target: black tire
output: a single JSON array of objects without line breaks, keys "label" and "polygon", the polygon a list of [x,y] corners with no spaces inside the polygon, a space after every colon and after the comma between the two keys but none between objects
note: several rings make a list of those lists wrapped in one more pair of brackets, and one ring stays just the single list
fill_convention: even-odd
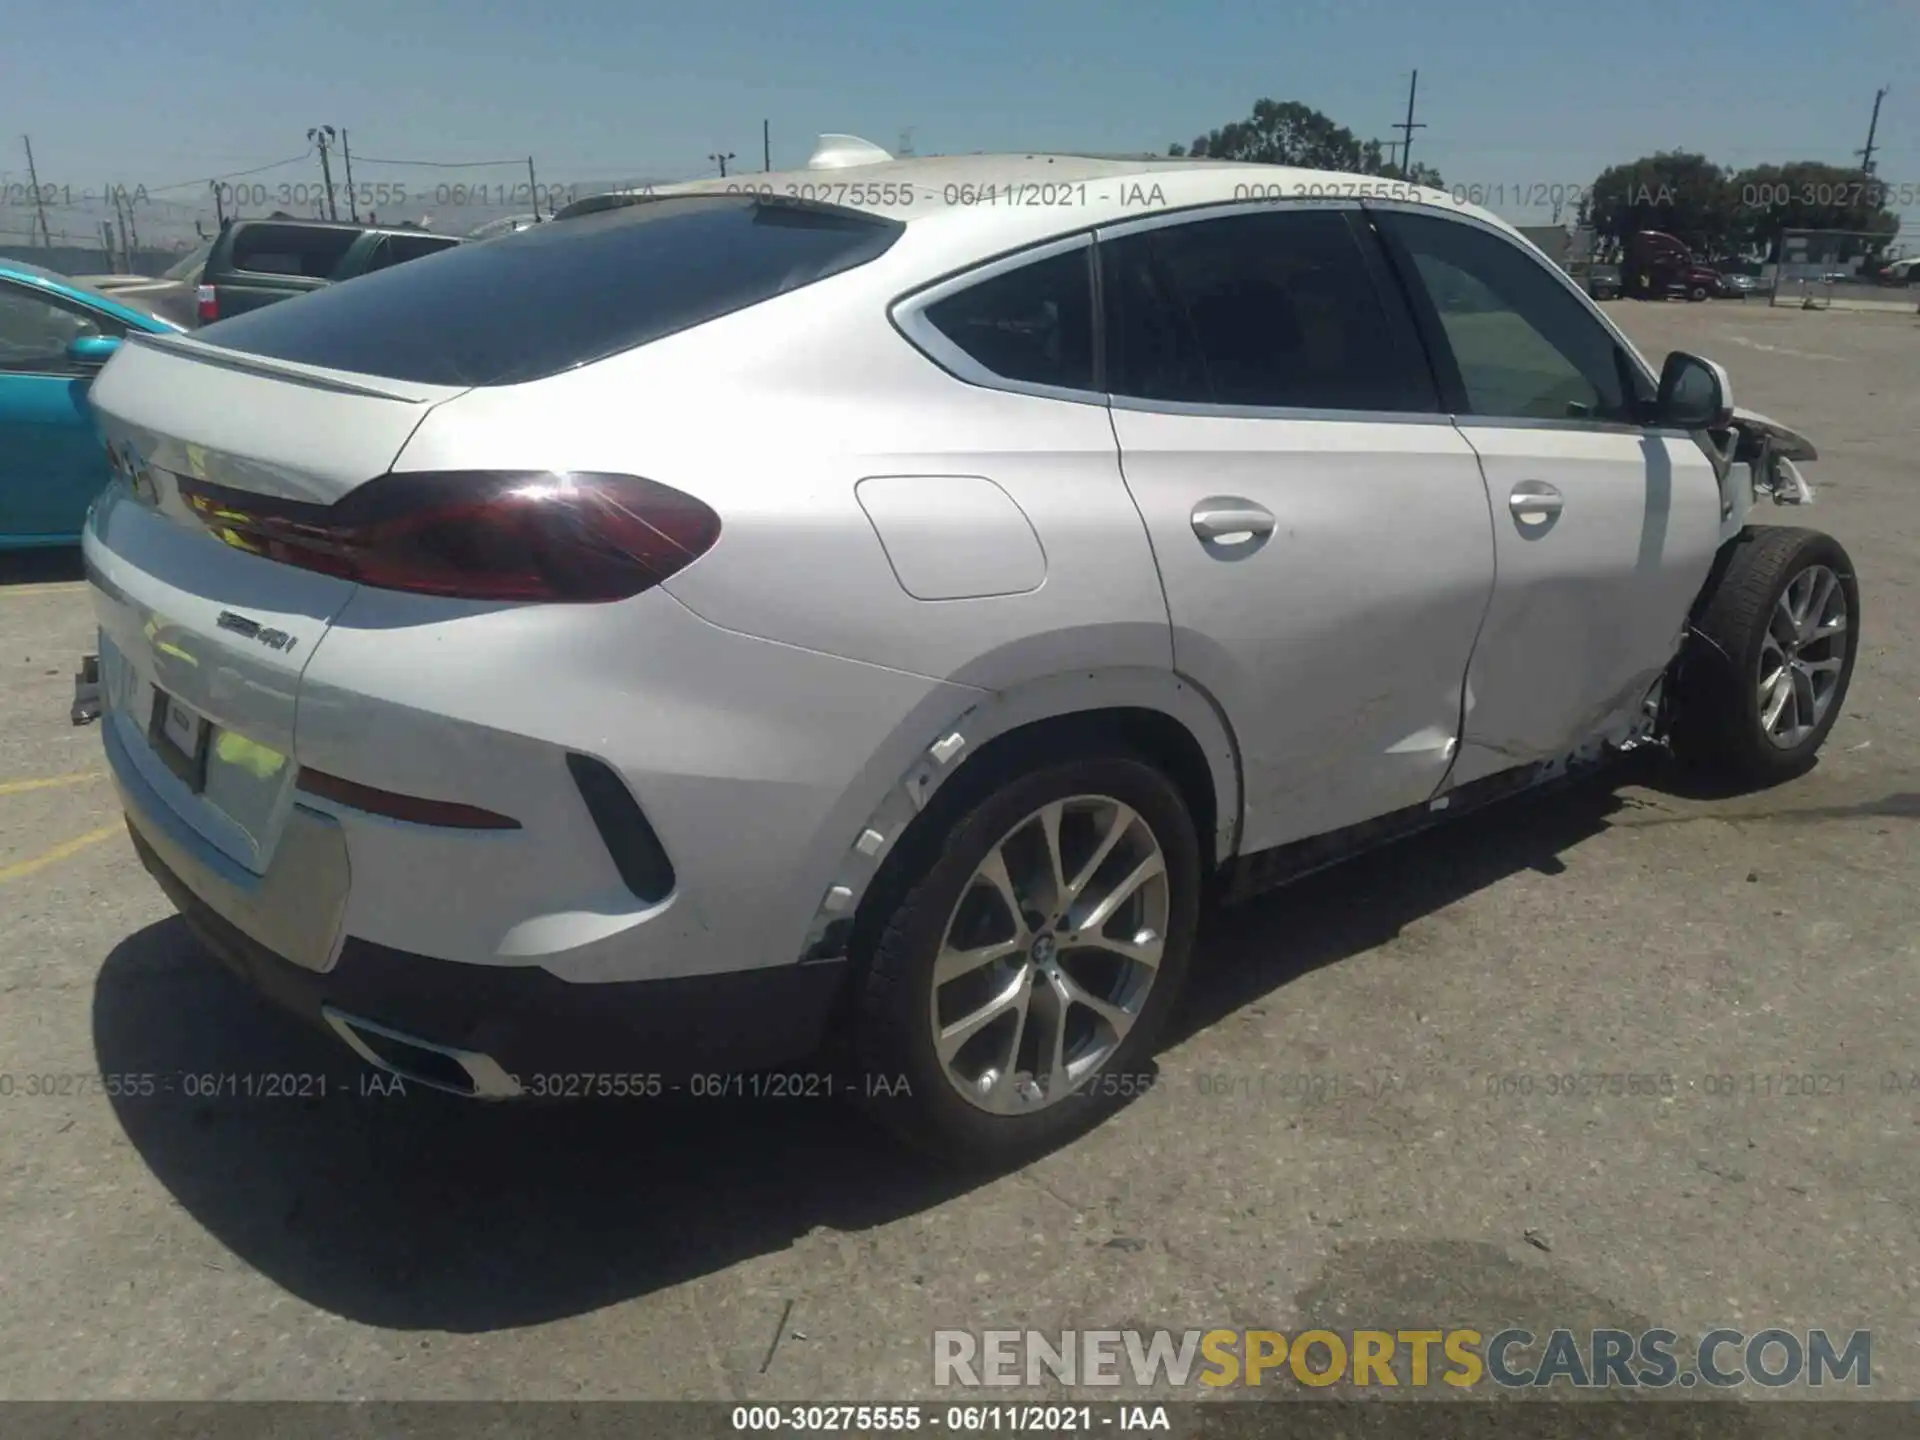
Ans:
[{"label": "black tire", "polygon": [[[1800,773],[1810,765],[1843,708],[1859,647],[1860,601],[1853,565],[1845,549],[1829,535],[1803,528],[1749,527],[1730,543],[1710,577],[1676,675],[1672,745],[1676,756],[1688,765],[1742,785],[1764,786]],[[1760,662],[1777,603],[1792,581],[1815,565],[1827,567],[1837,577],[1848,608],[1843,660],[1824,716],[1803,739],[1789,748],[1775,744],[1765,733],[1758,690]]]},{"label": "black tire", "polygon": [[[1157,767],[1128,753],[1105,753],[1078,759],[1041,759],[1025,773],[978,779],[963,798],[964,812],[918,836],[919,843],[879,902],[866,942],[855,940],[856,986],[853,1036],[858,1088],[870,1113],[911,1146],[958,1166],[1003,1169],[1043,1153],[1092,1128],[1153,1081],[1146,1062],[1185,982],[1197,923],[1203,871],[1195,825],[1177,787]],[[930,1011],[933,964],[951,917],[978,865],[1007,832],[1049,801],[1079,795],[1103,795],[1128,805],[1147,823],[1162,851],[1168,879],[1168,917],[1162,959],[1136,1020],[1115,1051],[1071,1096],[1024,1115],[993,1115],[963,1098],[950,1082],[934,1048]],[[952,784],[967,785],[964,772]]]},{"label": "black tire", "polygon": [[1689,291],[1688,298],[1690,302],[1703,302],[1709,298],[1708,293],[1704,288],[1696,286]]}]

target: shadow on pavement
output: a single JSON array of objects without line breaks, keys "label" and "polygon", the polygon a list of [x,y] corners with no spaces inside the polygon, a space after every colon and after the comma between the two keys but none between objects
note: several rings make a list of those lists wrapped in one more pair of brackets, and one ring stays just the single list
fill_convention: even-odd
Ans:
[{"label": "shadow on pavement", "polygon": [[85,575],[79,546],[67,546],[0,552],[0,589],[10,586],[54,583],[83,580]]},{"label": "shadow on pavement", "polygon": [[[586,1313],[782,1248],[818,1224],[855,1232],[937,1204],[963,1188],[902,1152],[837,1101],[600,1101],[561,1106],[488,1106],[409,1086],[405,1095],[361,1093],[376,1074],[328,1037],[267,1005],[203,953],[182,920],[167,919],[126,938],[109,956],[97,981],[93,1028],[102,1074],[160,1076],[155,1095],[113,1100],[129,1140],[179,1203],[241,1259],[305,1301],[368,1325],[484,1332]],[[273,1075],[327,1078],[325,1098],[248,1097]],[[185,1093],[217,1088],[229,1092],[210,1100]]]},{"label": "shadow on pavement", "polygon": [[[298,1297],[371,1325],[476,1333],[590,1312],[779,1249],[818,1226],[854,1232],[939,1205],[982,1181],[943,1174],[904,1153],[838,1101],[600,1101],[562,1107],[488,1106],[412,1088],[403,1096],[366,1092],[377,1076],[337,1043],[265,1004],[201,951],[182,921],[170,918],[128,937],[108,956],[96,984],[93,1033],[102,1074],[158,1076],[156,1093],[113,1100],[128,1138],[177,1200],[235,1254]],[[1560,853],[1606,828],[1612,816],[1643,804],[1618,790],[1649,778],[1644,764],[1475,815],[1305,879],[1272,895],[1209,918],[1188,1001],[1165,1043],[1181,1040],[1300,975],[1383,943],[1409,922],[1528,868],[1557,874]],[[325,1096],[247,1095],[273,1076],[325,1077]]]}]

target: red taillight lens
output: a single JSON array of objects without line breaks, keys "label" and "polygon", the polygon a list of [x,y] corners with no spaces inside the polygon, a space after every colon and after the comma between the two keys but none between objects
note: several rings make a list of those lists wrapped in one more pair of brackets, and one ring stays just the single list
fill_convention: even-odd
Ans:
[{"label": "red taillight lens", "polygon": [[201,324],[210,324],[218,319],[218,300],[216,286],[203,284],[197,287],[196,294],[197,318]]},{"label": "red taillight lens", "polygon": [[330,506],[288,502],[181,478],[180,494],[208,530],[229,544],[292,565],[336,575],[371,587],[481,600],[599,602],[623,599],[662,583],[711,548],[720,535],[720,519],[707,505],[684,493],[643,478],[599,473],[419,472],[382,475]]}]

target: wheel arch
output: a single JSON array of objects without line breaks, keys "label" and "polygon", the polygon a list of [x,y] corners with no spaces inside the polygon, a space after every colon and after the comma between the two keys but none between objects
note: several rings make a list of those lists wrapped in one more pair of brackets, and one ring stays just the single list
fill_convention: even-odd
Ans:
[{"label": "wheel arch", "polygon": [[1238,747],[1229,722],[1210,693],[1171,671],[1121,668],[1060,674],[1026,682],[985,697],[931,737],[853,837],[806,936],[801,959],[818,960],[846,954],[873,923],[899,879],[972,801],[1001,777],[1045,758],[1085,753],[1092,745],[1133,752],[1161,766],[1186,800],[1210,871],[1234,856],[1242,826],[1242,782]]}]

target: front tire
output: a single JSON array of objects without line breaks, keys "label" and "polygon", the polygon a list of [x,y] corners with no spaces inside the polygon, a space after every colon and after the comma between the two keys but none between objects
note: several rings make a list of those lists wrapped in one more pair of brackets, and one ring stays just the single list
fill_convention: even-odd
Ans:
[{"label": "front tire", "polygon": [[1829,535],[1801,528],[1751,527],[1739,536],[1717,571],[1686,647],[1677,681],[1672,746],[1683,762],[1740,784],[1766,785],[1801,772],[1810,764],[1842,711],[1859,645],[1860,600],[1853,565],[1844,548]]},{"label": "front tire", "polygon": [[1159,769],[1128,754],[1052,762],[997,784],[916,856],[879,924],[856,996],[855,1050],[872,1114],[919,1149],[965,1165],[1003,1168],[1044,1152],[1091,1128],[1152,1082],[1145,1065],[1186,978],[1197,920],[1201,877],[1199,838],[1179,791]]}]

